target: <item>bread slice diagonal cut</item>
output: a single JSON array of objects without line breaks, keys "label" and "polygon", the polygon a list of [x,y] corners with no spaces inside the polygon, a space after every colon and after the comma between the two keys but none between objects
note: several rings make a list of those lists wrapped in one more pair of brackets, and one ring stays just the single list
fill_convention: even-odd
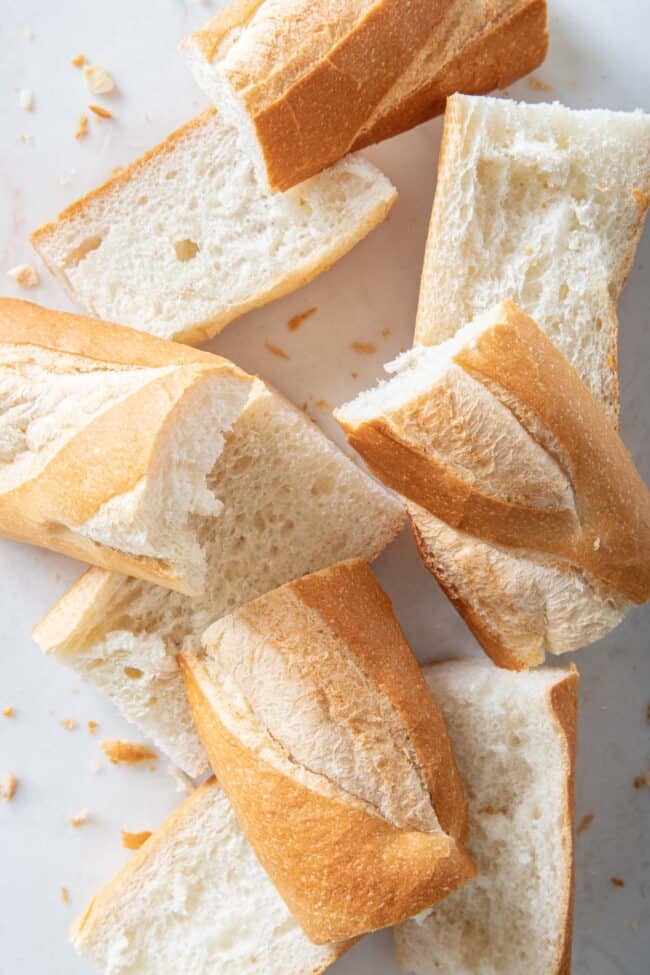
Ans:
[{"label": "bread slice diagonal cut", "polygon": [[574,781],[578,672],[547,668],[520,674],[499,670],[486,661],[463,660],[432,665],[424,669],[425,677],[441,708],[467,792],[470,824],[469,848],[478,863],[479,875],[436,907],[424,918],[412,919],[395,929],[397,960],[402,970],[423,975],[569,975],[571,964],[571,930],[572,926]]},{"label": "bread slice diagonal cut", "polygon": [[213,336],[239,315],[295,290],[331,266],[386,217],[396,198],[394,187],[371,163],[354,154],[290,194],[273,196],[260,187],[251,164],[238,145],[235,129],[212,109],[171,134],[169,138],[89,194],[70,205],[56,219],[32,233],[32,244],[75,301],[96,315],[165,338],[197,344]]},{"label": "bread slice diagonal cut", "polygon": [[211,763],[254,850],[306,934],[317,943],[341,940],[394,924],[434,904],[474,876],[474,866],[463,850],[465,811],[462,789],[442,720],[392,612],[389,600],[364,562],[343,562],[288,584],[240,608],[208,628],[199,646],[187,648],[180,657],[190,704]]},{"label": "bread slice diagonal cut", "polygon": [[171,971],[204,975],[220,972],[230,975],[319,975],[348,948],[349,944],[313,945],[304,935],[260,865],[236,821],[232,807],[213,778],[194,792],[156,831],[94,899],[72,929],[71,940],[78,953],[92,961],[106,975],[167,975]]},{"label": "bread slice diagonal cut", "polygon": [[253,379],[223,359],[151,339],[99,321],[48,310],[26,302],[0,298],[0,534],[47,547],[107,568],[116,569],[189,593],[200,592],[204,585],[205,558],[192,521],[198,514],[218,518],[222,507],[206,484],[206,477],[223,449],[225,437],[246,404]]},{"label": "bread slice diagonal cut", "polygon": [[108,696],[122,712],[190,775],[200,775],[208,766],[190,714],[175,656],[188,642],[197,641],[210,623],[242,604],[294,578],[346,558],[374,559],[400,530],[404,519],[403,505],[349,460],[303,413],[258,380],[206,484],[223,506],[220,517],[197,517],[198,538],[206,553],[208,586],[202,596],[191,598],[114,573],[91,569],[49,612],[34,631],[35,642]]},{"label": "bread slice diagonal cut", "polygon": [[393,136],[443,111],[445,98],[455,90],[482,93],[504,86],[532,70],[544,59],[548,43],[545,0],[333,0],[316,4],[307,0],[256,0],[232,3],[181,44],[200,87],[237,128],[244,151],[253,162],[261,184],[283,192],[331,165],[351,150]]}]

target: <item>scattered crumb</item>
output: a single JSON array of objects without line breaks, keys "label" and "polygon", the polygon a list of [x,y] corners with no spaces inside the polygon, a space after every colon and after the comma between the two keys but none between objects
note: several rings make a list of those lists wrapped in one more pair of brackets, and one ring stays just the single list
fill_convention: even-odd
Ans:
[{"label": "scattered crumb", "polygon": [[351,377],[356,380],[357,379],[359,374],[357,372],[353,371],[352,373],[351,371]]},{"label": "scattered crumb", "polygon": [[331,412],[333,406],[325,399],[319,399],[314,402],[317,408],[324,411]]},{"label": "scattered crumb", "polygon": [[351,343],[351,348],[356,352],[362,354],[374,354],[376,351],[376,347],[371,343],[365,343],[356,341]]},{"label": "scattered crumb", "polygon": [[113,119],[114,117],[113,113],[109,110],[100,105],[96,104],[89,104],[88,106],[89,110],[99,117],[105,119]]},{"label": "scattered crumb", "polygon": [[4,776],[0,777],[0,798],[7,802],[12,800],[16,792],[18,784],[17,778],[13,772],[7,772]]},{"label": "scattered crumb", "polygon": [[584,832],[589,829],[593,822],[595,818],[594,814],[589,813],[584,816],[581,820],[576,831],[578,835]]},{"label": "scattered crumb", "polygon": [[122,740],[112,739],[100,742],[100,747],[104,753],[113,764],[118,764],[123,763],[131,765],[144,761],[157,758],[156,754],[144,744]]},{"label": "scattered crumb", "polygon": [[71,63],[75,68],[79,68],[83,67],[86,63],[86,58],[84,54],[78,54],[71,58]]},{"label": "scattered crumb", "polygon": [[19,287],[24,288],[31,288],[37,286],[40,280],[38,273],[32,265],[28,264],[22,264],[14,267],[7,272],[8,276],[12,278]]},{"label": "scattered crumb", "polygon": [[105,94],[114,90],[115,86],[113,79],[103,66],[98,64],[83,65],[83,74],[86,85],[93,94]]},{"label": "scattered crumb", "polygon": [[121,833],[121,839],[123,847],[130,850],[136,850],[140,848],[152,834],[151,831],[145,831],[138,833],[133,833],[122,830]]},{"label": "scattered crumb", "polygon": [[64,730],[71,731],[76,729],[79,723],[74,719],[64,719],[59,722],[61,726]]},{"label": "scattered crumb", "polygon": [[645,774],[638,776],[634,779],[634,788],[639,790],[650,787],[650,769]]},{"label": "scattered crumb", "polygon": [[89,124],[87,116],[85,114],[81,114],[78,119],[77,128],[75,132],[75,137],[78,141],[84,138],[88,135],[89,129]]},{"label": "scattered crumb", "polygon": [[24,37],[28,40],[33,40],[35,35],[33,29],[30,25],[26,25],[23,31]]},{"label": "scattered crumb", "polygon": [[88,822],[90,818],[90,813],[88,809],[84,808],[78,812],[73,815],[70,819],[70,823],[73,828],[78,828]]},{"label": "scattered crumb", "polygon": [[549,84],[541,79],[535,76],[531,76],[528,80],[528,84],[532,89],[537,91],[549,93],[553,91],[553,87]]},{"label": "scattered crumb", "polygon": [[31,134],[25,133],[19,133],[18,138],[20,142],[24,144],[30,141],[33,137]]},{"label": "scattered crumb", "polygon": [[315,306],[303,312],[294,316],[287,323],[289,331],[295,331],[310,317],[316,313],[317,309]]},{"label": "scattered crumb", "polygon": [[19,91],[19,105],[26,111],[32,112],[34,109],[34,101],[31,89],[24,88]]},{"label": "scattered crumb", "polygon": [[101,762],[97,759],[91,759],[88,763],[88,767],[89,771],[93,774],[97,774],[101,769]]},{"label": "scattered crumb", "polygon": [[118,165],[112,169],[111,174],[112,178],[120,175],[126,171],[125,167]]},{"label": "scattered crumb", "polygon": [[10,706],[6,708],[2,711],[4,717],[9,718],[13,717],[15,714],[15,708],[12,706]]},{"label": "scattered crumb", "polygon": [[380,333],[382,337],[388,337],[391,333],[391,332],[390,328],[386,327],[384,327],[381,331],[381,333]]},{"label": "scattered crumb", "polygon": [[167,768],[169,773],[176,781],[176,791],[184,793],[188,795],[192,793],[196,788],[191,778],[178,767],[170,763]]},{"label": "scattered crumb", "polygon": [[87,725],[88,729],[91,735],[94,735],[99,725],[98,723],[92,720],[88,720]]},{"label": "scattered crumb", "polygon": [[267,341],[264,346],[274,355],[285,360],[290,360],[290,356],[282,349],[278,346],[274,345]]},{"label": "scattered crumb", "polygon": [[622,888],[626,885],[625,884],[622,878],[615,876],[614,876],[610,878],[613,885],[617,887]]},{"label": "scattered crumb", "polygon": [[648,195],[642,190],[638,188],[632,188],[631,194],[634,200],[640,209],[645,210],[648,206],[649,202]]},{"label": "scattered crumb", "polygon": [[60,891],[61,900],[64,904],[68,904],[70,899],[70,894],[68,888],[64,886],[61,886]]}]

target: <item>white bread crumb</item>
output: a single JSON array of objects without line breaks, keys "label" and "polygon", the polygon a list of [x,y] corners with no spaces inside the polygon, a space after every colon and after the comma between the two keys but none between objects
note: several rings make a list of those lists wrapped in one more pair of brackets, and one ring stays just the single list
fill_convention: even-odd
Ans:
[{"label": "white bread crumb", "polygon": [[90,818],[90,814],[89,809],[85,808],[74,814],[70,819],[70,823],[73,828],[78,828],[88,822]]},{"label": "white bread crumb", "polygon": [[8,772],[2,777],[0,777],[0,797],[6,802],[11,801],[15,794],[17,788],[18,782],[17,778],[13,772]]},{"label": "white bread crumb", "polygon": [[113,79],[103,66],[98,64],[83,65],[83,74],[85,82],[89,90],[94,94],[104,94],[112,91],[115,87]]},{"label": "white bread crumb", "polygon": [[192,793],[196,787],[189,776],[174,764],[170,763],[168,766],[168,772],[176,781],[176,792],[180,792],[188,795]]},{"label": "white bread crumb", "polygon": [[8,276],[12,278],[19,287],[26,288],[31,288],[37,286],[40,280],[38,273],[32,265],[28,264],[21,264],[14,267],[7,272]]},{"label": "white bread crumb", "polygon": [[26,111],[34,111],[34,102],[32,90],[24,87],[19,93],[19,105]]}]

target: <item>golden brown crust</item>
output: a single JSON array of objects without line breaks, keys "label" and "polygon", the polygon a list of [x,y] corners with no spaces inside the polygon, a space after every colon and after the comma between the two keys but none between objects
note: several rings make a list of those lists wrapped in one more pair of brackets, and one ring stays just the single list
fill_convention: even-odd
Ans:
[{"label": "golden brown crust", "polygon": [[564,471],[571,485],[576,510],[566,507],[543,508],[485,494],[480,485],[456,473],[446,461],[417,447],[399,425],[399,418],[381,417],[352,426],[342,423],[349,441],[374,471],[387,484],[452,527],[488,543],[555,556],[577,566],[639,604],[650,598],[650,494],[602,407],[556,347],[532,320],[509,301],[495,310],[498,320],[453,355],[452,362],[486,386],[516,414],[518,403],[525,415],[517,418],[535,440],[535,430],[527,427],[527,416],[532,416],[560,446],[569,469]]},{"label": "golden brown crust", "polygon": [[172,371],[154,379],[88,423],[58,451],[37,475],[0,495],[0,532],[8,537],[42,546],[108,569],[133,575],[186,592],[194,592],[172,566],[160,559],[130,554],[94,541],[72,530],[87,521],[107,500],[133,489],[145,474],[154,455],[167,432],[175,408],[189,390],[223,371],[246,382],[249,377],[224,359],[92,319],[49,310],[23,301],[1,298],[0,303],[0,343],[13,346],[34,346],[50,352],[82,356],[112,366],[178,366]]},{"label": "golden brown crust", "polygon": [[219,46],[231,30],[243,27],[265,0],[235,0],[231,4],[220,10],[199,30],[193,33],[184,43],[188,40],[193,42],[205,59],[211,61],[216,53]]},{"label": "golden brown crust", "polygon": [[202,687],[208,678],[200,662],[187,652],[179,658],[192,711],[212,765],[216,769],[247,838],[293,914],[311,940],[317,944],[343,940],[402,921],[443,898],[476,873],[472,861],[453,840],[443,835],[401,829],[357,806],[320,795],[274,769],[231,734],[217,718]]}]

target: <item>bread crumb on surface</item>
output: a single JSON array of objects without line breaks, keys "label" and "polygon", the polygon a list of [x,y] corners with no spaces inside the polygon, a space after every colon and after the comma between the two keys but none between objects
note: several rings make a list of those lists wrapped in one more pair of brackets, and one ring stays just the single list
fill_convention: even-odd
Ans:
[{"label": "bread crumb on surface", "polygon": [[12,800],[16,792],[18,784],[18,780],[14,773],[10,771],[0,778],[0,796],[6,803]]},{"label": "bread crumb on surface", "polygon": [[319,399],[315,401],[316,407],[321,410],[331,412],[333,406],[325,399]]},{"label": "bread crumb on surface", "polygon": [[98,723],[92,720],[88,720],[87,725],[88,729],[91,735],[94,735],[99,725]]},{"label": "bread crumb on surface", "polygon": [[87,116],[85,114],[81,114],[78,119],[77,128],[75,132],[75,137],[78,141],[84,138],[88,135],[89,129],[89,124]]},{"label": "bread crumb on surface", "polygon": [[100,105],[96,104],[89,104],[88,106],[89,110],[99,117],[105,119],[113,119],[114,117],[113,113],[109,110]]},{"label": "bread crumb on surface", "polygon": [[10,706],[6,708],[2,711],[4,717],[9,718],[13,717],[15,714],[15,708],[12,706]]},{"label": "bread crumb on surface", "polygon": [[90,814],[89,809],[85,808],[74,814],[70,819],[70,823],[73,828],[78,828],[88,822],[90,818]]},{"label": "bread crumb on surface", "polygon": [[380,333],[382,337],[388,337],[391,333],[391,331],[389,327],[384,327],[381,331],[381,333]]},{"label": "bread crumb on surface", "polygon": [[290,318],[287,324],[289,331],[295,331],[310,317],[316,313],[317,309],[315,306]]},{"label": "bread crumb on surface", "polygon": [[176,792],[180,792],[188,795],[192,793],[196,787],[190,777],[178,767],[170,763],[167,767],[167,771],[176,780]]},{"label": "bread crumb on surface", "polygon": [[353,379],[358,379],[358,373],[354,371],[352,371],[351,374],[350,374]]},{"label": "bread crumb on surface", "polygon": [[60,725],[64,730],[71,731],[76,729],[79,723],[75,719],[66,719],[59,721]]},{"label": "bread crumb on surface", "polygon": [[83,67],[83,74],[86,85],[93,94],[105,94],[114,90],[115,84],[111,76],[101,64],[85,64]]},{"label": "bread crumb on surface", "polygon": [[89,771],[93,774],[97,774],[101,769],[101,762],[97,759],[91,759],[88,763],[88,767]]},{"label": "bread crumb on surface", "polygon": [[61,900],[64,904],[68,904],[70,899],[70,894],[68,888],[64,886],[61,886],[60,891]]},{"label": "bread crumb on surface", "polygon": [[40,280],[38,273],[34,267],[30,264],[21,264],[14,267],[7,272],[8,276],[12,278],[19,287],[24,288],[31,288],[37,286]]},{"label": "bread crumb on surface", "polygon": [[639,790],[650,787],[650,769],[642,775],[636,777],[633,782],[634,788]]},{"label": "bread crumb on surface", "polygon": [[549,84],[541,79],[535,76],[531,76],[528,80],[528,84],[532,89],[537,91],[549,93],[553,91],[553,87]]},{"label": "bread crumb on surface", "polygon": [[614,876],[610,878],[612,885],[617,887],[622,888],[626,885],[621,877]]},{"label": "bread crumb on surface", "polygon": [[33,136],[30,134],[21,132],[18,136],[18,140],[22,143],[24,144],[32,140]]},{"label": "bread crumb on surface", "polygon": [[137,833],[132,833],[127,831],[121,830],[121,839],[123,847],[130,850],[136,850],[140,848],[152,834],[151,831],[145,831]]},{"label": "bread crumb on surface", "polygon": [[376,347],[371,343],[365,343],[356,341],[351,343],[351,348],[356,352],[362,354],[374,354],[376,351]]},{"label": "bread crumb on surface", "polygon": [[140,743],[123,740],[114,739],[111,739],[100,742],[100,747],[109,760],[114,764],[118,764],[122,763],[132,765],[148,760],[157,758],[157,754],[145,745]]},{"label": "bread crumb on surface", "polygon": [[583,816],[576,830],[577,834],[580,834],[586,831],[592,824],[595,818],[594,814],[589,813]]},{"label": "bread crumb on surface", "polygon": [[78,54],[71,58],[71,65],[77,68],[80,68],[84,66],[86,62],[86,57],[82,54]]},{"label": "bread crumb on surface", "polygon": [[34,102],[32,89],[24,88],[19,91],[19,104],[24,110],[30,112],[34,110]]},{"label": "bread crumb on surface", "polygon": [[281,348],[267,341],[264,346],[268,349],[267,350],[277,357],[287,360],[291,357]]}]

